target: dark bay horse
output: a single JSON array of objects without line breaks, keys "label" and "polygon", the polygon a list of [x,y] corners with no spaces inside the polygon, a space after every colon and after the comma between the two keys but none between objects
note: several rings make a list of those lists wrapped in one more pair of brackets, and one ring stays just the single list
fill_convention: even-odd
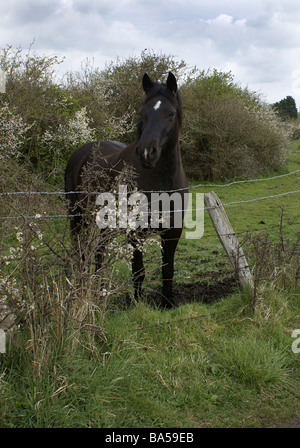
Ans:
[{"label": "dark bay horse", "polygon": [[[188,191],[186,178],[182,164],[179,142],[179,133],[182,122],[182,108],[175,75],[169,72],[166,84],[154,83],[146,73],[142,82],[145,95],[145,100],[140,111],[140,116],[137,127],[137,139],[127,147],[119,142],[106,141],[87,143],[76,150],[71,156],[66,167],[65,178],[65,189],[66,193],[80,190],[82,183],[82,171],[87,164],[95,170],[100,167],[111,168],[109,176],[113,177],[126,165],[132,166],[136,175],[136,183],[139,191],[145,192],[149,196],[151,191],[171,193],[176,189],[181,196],[182,202],[181,212],[183,217],[184,194]],[[174,265],[174,256],[177,245],[182,232],[182,225],[178,227],[174,226],[174,207],[171,213],[169,228],[157,229],[161,236],[162,248],[162,269],[163,285],[161,305],[167,307],[172,306],[172,284]],[[142,284],[145,275],[142,252],[133,243],[132,275],[136,298],[140,297]],[[83,212],[80,207],[81,193],[67,195],[69,202],[69,214],[79,214]],[[74,235],[80,233],[81,216],[75,216],[71,218],[71,229]],[[99,149],[92,151],[96,144]]]}]

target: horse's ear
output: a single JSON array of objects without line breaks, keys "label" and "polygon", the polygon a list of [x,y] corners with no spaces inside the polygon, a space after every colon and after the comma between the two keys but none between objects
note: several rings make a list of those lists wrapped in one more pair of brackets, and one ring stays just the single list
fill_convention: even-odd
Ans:
[{"label": "horse's ear", "polygon": [[168,89],[172,91],[175,95],[177,91],[177,82],[175,76],[174,77],[173,73],[169,72],[169,74],[167,80],[167,85]]},{"label": "horse's ear", "polygon": [[144,91],[147,92],[147,90],[148,90],[154,86],[153,82],[152,81],[149,77],[147,73],[145,73],[143,77],[142,83]]}]

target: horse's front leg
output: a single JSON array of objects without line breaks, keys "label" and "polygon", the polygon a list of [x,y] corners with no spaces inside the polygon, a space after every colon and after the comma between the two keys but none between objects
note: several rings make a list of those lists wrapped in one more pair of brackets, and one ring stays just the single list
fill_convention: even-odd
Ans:
[{"label": "horse's front leg", "polygon": [[145,270],[143,262],[143,254],[141,250],[137,248],[137,244],[133,242],[134,243],[131,243],[133,247],[132,268],[132,278],[134,285],[134,296],[135,300],[139,300],[141,296],[141,290],[143,281],[145,277]]},{"label": "horse's front leg", "polygon": [[174,261],[174,257],[176,248],[181,235],[182,229],[171,229],[163,233],[161,237],[162,241],[162,266],[163,288],[163,295],[161,303],[161,306],[168,308],[173,307],[173,287]]}]

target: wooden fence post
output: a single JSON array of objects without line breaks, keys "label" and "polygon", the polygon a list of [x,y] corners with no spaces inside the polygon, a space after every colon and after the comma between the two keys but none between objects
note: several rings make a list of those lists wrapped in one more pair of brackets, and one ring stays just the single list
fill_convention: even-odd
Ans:
[{"label": "wooden fence post", "polygon": [[241,289],[247,286],[253,287],[253,282],[252,275],[243,251],[234,232],[232,227],[221,202],[218,196],[213,191],[204,195],[204,202],[215,229],[222,244],[233,266],[237,273]]}]

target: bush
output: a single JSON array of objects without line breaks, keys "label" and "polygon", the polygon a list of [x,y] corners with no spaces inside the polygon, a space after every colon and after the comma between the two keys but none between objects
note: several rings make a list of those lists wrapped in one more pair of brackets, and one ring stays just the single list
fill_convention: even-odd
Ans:
[{"label": "bush", "polygon": [[73,151],[81,145],[85,143],[96,139],[96,130],[90,127],[90,120],[87,116],[86,108],[83,108],[75,113],[74,117],[70,118],[66,123],[60,123],[58,127],[48,128],[40,138],[39,142],[40,150],[40,156],[44,161],[48,160],[49,164],[52,168],[53,179],[63,184],[65,167],[69,157]]},{"label": "bush", "polygon": [[144,93],[142,89],[141,79],[146,71],[153,80],[165,81],[170,69],[179,79],[186,65],[183,61],[177,63],[173,57],[144,50],[140,56],[132,57],[122,60],[111,61],[102,72],[88,60],[83,63],[81,72],[68,74],[66,87],[68,91],[82,106],[86,106],[95,126],[98,130],[98,139],[107,139],[118,140],[129,145],[136,137],[136,122]]},{"label": "bush", "polygon": [[48,175],[54,170],[51,161],[53,157],[48,152],[48,148],[41,144],[41,136],[52,128],[56,128],[68,122],[80,108],[76,101],[58,84],[55,75],[56,66],[63,62],[56,57],[39,56],[33,53],[31,46],[26,53],[21,47],[14,49],[10,46],[0,51],[0,67],[6,74],[6,93],[0,96],[0,107],[7,107],[28,126],[26,130],[26,138],[18,148],[22,156],[28,160],[36,172],[43,172]]},{"label": "bush", "polygon": [[242,89],[234,83],[231,73],[223,73],[215,71],[206,73],[202,72],[195,77],[189,79],[182,88],[185,118],[185,124],[182,142],[183,161],[188,175],[196,177],[216,179],[237,176],[253,176],[266,171],[277,169],[282,166],[285,161],[288,139],[288,133],[271,108],[255,94]]},{"label": "bush", "polygon": [[[90,140],[119,140],[127,145],[135,139],[137,118],[143,95],[141,83],[142,76],[146,72],[155,80],[164,81],[170,69],[175,74],[182,91],[184,111],[184,131],[181,141],[184,167],[188,176],[214,179],[239,176],[255,176],[263,172],[280,168],[284,164],[290,129],[277,116],[270,106],[263,102],[258,95],[236,85],[231,73],[224,73],[216,71],[200,72],[196,69],[191,71],[188,76],[184,72],[186,65],[183,61],[178,62],[171,56],[145,51],[139,56],[110,62],[102,72],[86,59],[80,72],[67,74],[63,83],[58,83],[54,76],[56,66],[61,62],[55,57],[33,55],[31,47],[24,57],[22,49],[13,50],[10,46],[0,54],[0,67],[7,73],[6,95],[0,96],[0,108],[9,110],[9,120],[19,121],[17,127],[9,132],[18,139],[9,138],[15,149],[7,147],[6,154],[20,153],[29,160],[36,172],[45,174],[48,180],[61,184],[63,172],[70,154],[78,146]],[[2,120],[1,142],[5,140],[4,120]],[[23,134],[18,134],[21,125]]]},{"label": "bush", "polygon": [[[40,379],[51,362],[53,354],[67,344],[69,354],[79,343],[91,352],[97,352],[96,342],[106,339],[103,324],[106,312],[126,297],[132,294],[132,283],[128,265],[131,261],[132,251],[128,236],[121,236],[119,228],[100,235],[95,216],[96,211],[94,201],[87,203],[83,211],[89,225],[83,226],[80,239],[71,240],[69,228],[69,224],[64,217],[66,213],[66,204],[60,195],[34,195],[31,191],[42,191],[46,189],[39,176],[31,174],[23,167],[18,167],[15,160],[8,160],[2,168],[0,183],[0,211],[0,324],[7,332],[7,339],[13,338],[13,345],[19,353],[32,361],[32,369]],[[118,190],[119,185],[125,183],[134,186],[130,170],[123,170],[115,180],[114,187]],[[105,251],[105,256],[99,269],[95,272],[95,258],[99,250]],[[15,184],[26,194],[16,195],[5,194]],[[91,187],[92,173],[86,168],[84,188]],[[103,191],[107,191],[109,185],[103,185]]]},{"label": "bush", "polygon": [[21,116],[12,111],[7,103],[3,103],[0,109],[0,160],[2,163],[6,160],[13,157],[18,157],[20,154],[20,149],[24,144],[26,140],[26,134],[28,130],[30,130],[31,126],[25,123]]}]

